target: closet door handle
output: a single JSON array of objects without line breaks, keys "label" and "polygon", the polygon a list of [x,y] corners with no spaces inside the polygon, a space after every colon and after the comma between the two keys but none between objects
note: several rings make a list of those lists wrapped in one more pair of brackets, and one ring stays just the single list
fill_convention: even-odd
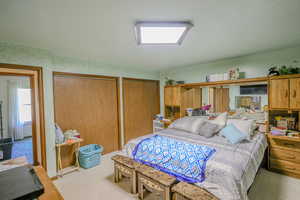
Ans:
[{"label": "closet door handle", "polygon": [[286,90],[285,97],[288,97],[288,90]]},{"label": "closet door handle", "polygon": [[296,90],[294,90],[293,93],[293,98],[296,98]]}]

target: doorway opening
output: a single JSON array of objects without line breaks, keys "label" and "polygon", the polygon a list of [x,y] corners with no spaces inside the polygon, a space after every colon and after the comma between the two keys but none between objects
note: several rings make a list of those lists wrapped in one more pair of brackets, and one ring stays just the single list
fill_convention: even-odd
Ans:
[{"label": "doorway opening", "polygon": [[45,145],[44,124],[43,97],[42,72],[42,68],[38,67],[4,64],[0,64],[0,161],[1,161],[25,157],[27,162],[34,165],[42,165],[46,170],[46,159]]},{"label": "doorway opening", "polygon": [[30,78],[21,76],[0,76],[0,132],[1,140],[0,144],[2,148],[0,150],[0,160],[4,160],[13,159],[25,156],[28,163],[33,164],[33,158],[32,135],[32,116]]}]

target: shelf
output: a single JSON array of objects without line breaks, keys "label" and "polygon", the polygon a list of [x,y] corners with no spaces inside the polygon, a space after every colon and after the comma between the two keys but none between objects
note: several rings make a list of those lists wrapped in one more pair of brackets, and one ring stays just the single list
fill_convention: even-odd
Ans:
[{"label": "shelf", "polygon": [[277,136],[273,135],[270,133],[268,133],[268,137],[271,139],[278,139],[282,140],[295,141],[299,141],[300,143],[300,137],[296,137],[282,136]]},{"label": "shelf", "polygon": [[183,87],[196,87],[213,86],[222,85],[239,84],[244,83],[261,82],[265,82],[269,80],[269,78],[267,77],[260,77],[256,78],[249,78],[233,80],[228,80],[212,82],[203,82],[195,83],[181,84],[176,86]]}]

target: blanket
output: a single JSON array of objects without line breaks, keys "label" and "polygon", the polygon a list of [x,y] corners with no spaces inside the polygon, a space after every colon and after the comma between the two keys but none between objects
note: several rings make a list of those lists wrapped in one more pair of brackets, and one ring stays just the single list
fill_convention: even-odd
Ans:
[{"label": "blanket", "polygon": [[216,150],[208,146],[190,143],[184,141],[178,140],[172,138],[159,135],[154,135],[154,136],[144,139],[137,145],[132,153],[134,160],[141,163],[145,164],[176,177],[178,180],[187,182],[192,183],[201,182],[205,180],[205,175],[206,163],[209,158],[213,155]]}]

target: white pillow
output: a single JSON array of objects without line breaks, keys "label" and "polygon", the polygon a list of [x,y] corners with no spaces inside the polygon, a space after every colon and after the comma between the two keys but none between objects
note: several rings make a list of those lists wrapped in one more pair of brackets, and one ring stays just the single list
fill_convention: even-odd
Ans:
[{"label": "white pillow", "polygon": [[227,122],[227,112],[223,112],[225,113],[222,113],[217,117],[213,120],[210,120],[210,123],[213,123],[219,125],[221,129],[222,128],[225,127]]},{"label": "white pillow", "polygon": [[246,138],[250,140],[252,135],[253,135],[254,131],[253,127],[254,129],[255,125],[254,127],[255,123],[255,121],[254,120],[250,120],[234,119],[228,119],[227,121],[227,125],[233,124],[231,125],[233,125],[242,132],[246,134],[247,134],[248,137]]},{"label": "white pillow", "polygon": [[181,118],[174,121],[168,128],[172,128],[189,132],[196,134],[199,134],[199,130],[205,121],[205,119],[204,118],[190,117],[183,117],[185,118]]}]

